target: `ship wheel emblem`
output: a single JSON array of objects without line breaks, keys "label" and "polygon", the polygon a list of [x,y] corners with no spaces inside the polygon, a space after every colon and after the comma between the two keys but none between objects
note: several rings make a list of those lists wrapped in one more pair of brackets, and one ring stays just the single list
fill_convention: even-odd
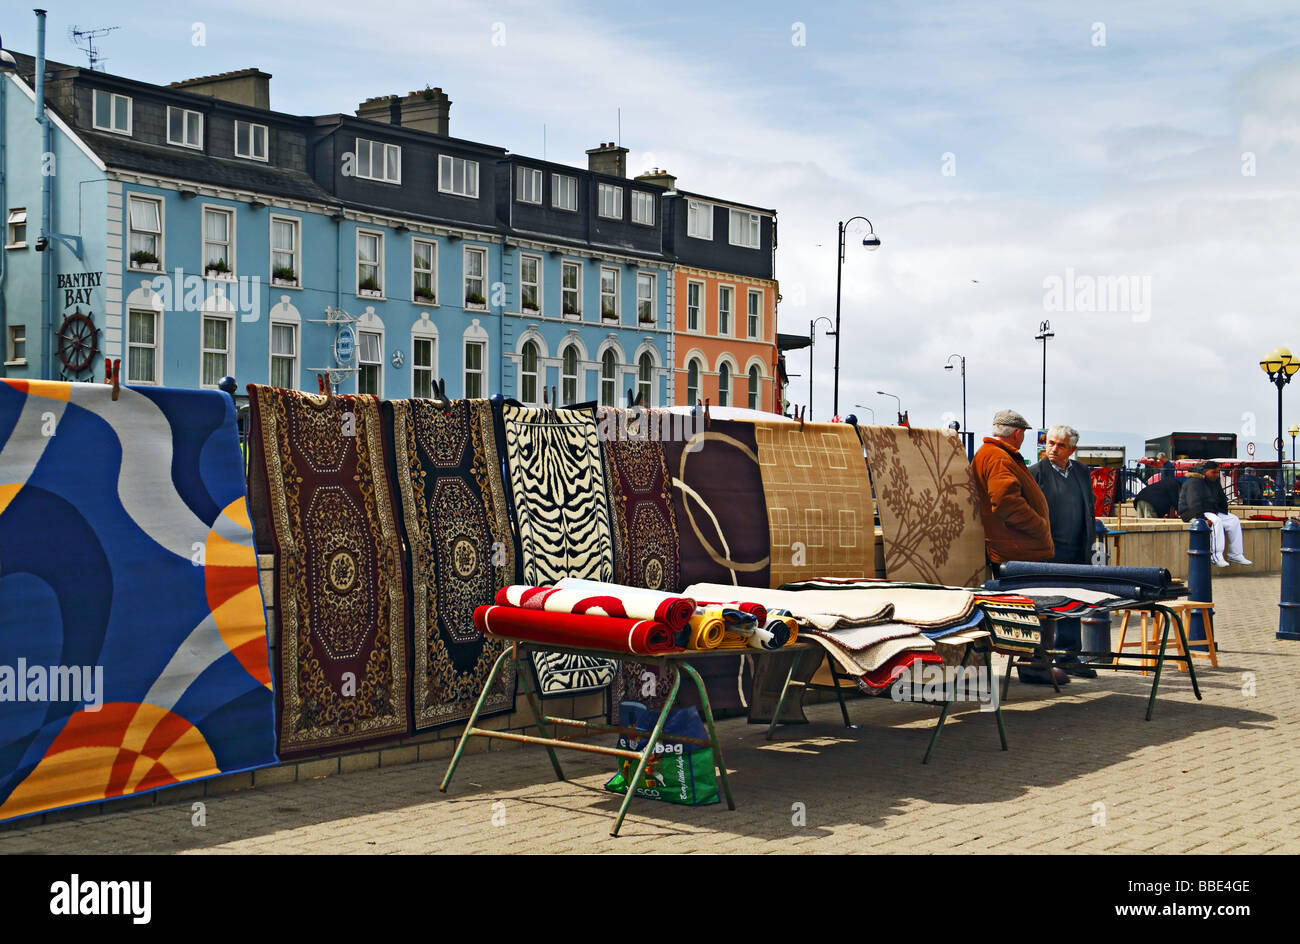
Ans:
[{"label": "ship wheel emblem", "polygon": [[81,373],[90,367],[97,352],[97,330],[88,314],[81,314],[79,306],[74,313],[66,316],[58,332],[57,354],[66,369],[73,374]]}]

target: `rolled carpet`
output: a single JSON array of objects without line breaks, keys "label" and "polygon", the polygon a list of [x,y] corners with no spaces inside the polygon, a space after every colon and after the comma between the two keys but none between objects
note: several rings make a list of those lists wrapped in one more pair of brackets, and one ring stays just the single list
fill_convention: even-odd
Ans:
[{"label": "rolled carpet", "polygon": [[719,647],[726,634],[726,624],[716,609],[711,611],[698,612],[690,618],[687,648],[692,649],[714,649]]},{"label": "rolled carpet", "polygon": [[[797,641],[799,633],[799,623],[794,617],[787,614],[783,613],[772,618],[780,621],[786,626],[788,633],[788,637],[784,645],[788,645]],[[769,620],[768,630],[772,632],[772,627]]]},{"label": "rolled carpet", "polygon": [[731,649],[750,648],[770,651],[781,648],[774,634],[763,628],[755,627],[742,633],[729,630],[724,633],[724,637],[718,648]]},{"label": "rolled carpet", "polygon": [[1011,561],[999,565],[998,576],[1003,579],[1018,578],[1022,580],[1033,579],[1044,585],[1049,583],[1054,586],[1071,585],[1081,579],[1086,581],[1082,586],[1091,586],[1104,583],[1123,584],[1135,584],[1161,590],[1169,587],[1174,583],[1170,571],[1164,568],[1124,566],[1101,566],[1045,562]]},{"label": "rolled carpet", "polygon": [[748,601],[735,600],[723,601],[708,601],[696,600],[697,607],[725,607],[738,609],[745,613],[753,616],[758,625],[765,625],[768,620],[769,613],[766,607],[759,603]]},{"label": "rolled carpet", "polygon": [[651,620],[664,624],[674,631],[685,629],[697,606],[691,598],[629,588],[620,585],[562,577],[555,587],[542,587],[511,585],[501,589],[496,596],[496,604],[560,613],[600,615],[619,618]]},{"label": "rolled carpet", "polygon": [[650,620],[621,618],[534,610],[505,605],[478,606],[473,613],[474,624],[482,633],[538,643],[644,655],[682,651],[675,643],[672,631],[663,624]]}]

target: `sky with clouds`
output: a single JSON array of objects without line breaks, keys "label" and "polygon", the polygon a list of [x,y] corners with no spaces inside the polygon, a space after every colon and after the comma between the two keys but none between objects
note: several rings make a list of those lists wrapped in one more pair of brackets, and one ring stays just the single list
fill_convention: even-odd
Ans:
[{"label": "sky with clouds", "polygon": [[[569,0],[548,3],[387,0],[381,4],[308,0],[101,4],[51,0],[48,56],[79,65],[86,59],[68,39],[68,26],[121,28],[100,40],[107,71],[157,83],[255,65],[272,74],[272,107],[301,115],[352,112],[363,98],[440,85],[452,98],[451,134],[582,166],[586,149],[616,138],[630,148],[629,171],[667,167],[688,190],[777,209],[779,222],[780,331],[806,334],[810,318],[834,315],[837,221],[866,215],[883,242],[871,253],[851,231],[843,271],[841,413],[863,403],[882,421],[892,417],[894,392],[916,425],[940,425],[961,412],[960,378],[942,368],[950,353],[967,356],[969,426],[983,435],[993,412],[1008,405],[1038,423],[1043,374],[1039,322],[1050,319],[1046,418],[1128,446],[1175,429],[1234,432],[1267,454],[1276,428],[1276,392],[1257,365],[1278,344],[1300,348],[1300,9],[1292,3],[996,2],[664,3],[633,7]],[[819,336],[815,357],[815,415],[830,417],[833,339]],[[34,50],[34,17],[10,5],[0,19],[6,45]],[[808,353],[789,357],[792,402],[807,403]],[[1300,421],[1299,383],[1285,392],[1286,425]]]}]

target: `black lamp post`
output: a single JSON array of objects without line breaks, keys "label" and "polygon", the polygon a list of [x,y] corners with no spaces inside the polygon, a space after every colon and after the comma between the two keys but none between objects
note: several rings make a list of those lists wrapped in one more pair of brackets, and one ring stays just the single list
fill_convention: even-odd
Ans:
[{"label": "black lamp post", "polygon": [[1040,333],[1034,339],[1043,341],[1043,371],[1042,394],[1042,429],[1046,430],[1046,414],[1045,403],[1046,381],[1046,365],[1047,341],[1054,337],[1054,333],[1050,329],[1050,322],[1045,320],[1040,323]]},{"label": "black lamp post", "polygon": [[[810,359],[809,372],[809,395],[808,418],[813,420],[813,360],[815,327],[818,322],[822,321],[826,321],[829,327],[831,323],[829,318],[825,316],[821,316],[810,321],[809,342]],[[834,332],[828,331],[827,336],[834,334]]]},{"label": "black lamp post", "polygon": [[874,234],[874,227],[866,217],[857,216],[838,224],[837,280],[836,291],[835,340],[834,391],[834,415],[839,416],[838,404],[840,348],[841,301],[842,269],[845,257],[845,244],[846,226],[859,219],[867,223],[870,232],[863,240],[863,246],[870,251],[878,249],[881,244],[879,237]]},{"label": "black lamp post", "polygon": [[1259,363],[1271,382],[1277,387],[1278,399],[1278,435],[1275,443],[1277,454],[1277,472],[1274,491],[1274,505],[1281,505],[1285,502],[1289,504],[1289,496],[1284,499],[1285,484],[1283,475],[1284,455],[1284,441],[1282,435],[1283,410],[1282,393],[1284,386],[1290,382],[1291,378],[1300,368],[1300,361],[1295,358],[1287,348],[1279,347],[1262,358]]},{"label": "black lamp post", "polygon": [[952,360],[957,357],[960,361],[960,366],[962,382],[962,412],[961,435],[967,446],[968,461],[971,457],[973,440],[969,440],[966,428],[967,415],[966,384],[966,359],[964,355],[951,354],[944,369],[953,370]]}]

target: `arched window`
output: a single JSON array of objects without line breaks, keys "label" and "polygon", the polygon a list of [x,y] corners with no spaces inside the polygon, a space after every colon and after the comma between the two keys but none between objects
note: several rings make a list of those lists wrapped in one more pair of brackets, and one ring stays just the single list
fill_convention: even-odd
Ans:
[{"label": "arched window", "polygon": [[700,366],[698,360],[693,359],[688,363],[687,380],[687,405],[694,406],[699,399],[700,387]]},{"label": "arched window", "polygon": [[522,374],[521,391],[521,398],[524,403],[530,405],[535,405],[539,402],[538,393],[538,384],[537,345],[532,341],[527,341],[523,347],[521,361]]},{"label": "arched window", "polygon": [[576,345],[570,344],[563,350],[562,357],[561,392],[561,400],[564,405],[576,403],[578,396],[578,354]]},{"label": "arched window", "polygon": [[730,406],[731,368],[727,361],[723,361],[719,363],[718,372],[719,385],[718,398],[718,406]]},{"label": "arched window", "polygon": [[760,372],[757,364],[751,366],[748,376],[748,405],[750,409],[759,410]]},{"label": "arched window", "polygon": [[644,352],[639,359],[638,374],[638,393],[641,397],[642,404],[647,407],[652,406],[652,381],[654,364],[653,359],[649,352]]},{"label": "arched window", "polygon": [[605,406],[617,406],[617,382],[616,377],[617,359],[613,350],[606,350],[602,358],[601,379],[601,390],[600,403]]}]

